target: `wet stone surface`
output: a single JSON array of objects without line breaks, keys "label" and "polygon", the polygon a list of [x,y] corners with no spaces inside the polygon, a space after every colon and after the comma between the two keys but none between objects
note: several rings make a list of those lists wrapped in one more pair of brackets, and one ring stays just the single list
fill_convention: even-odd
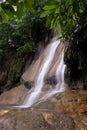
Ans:
[{"label": "wet stone surface", "polygon": [[6,109],[0,110],[0,130],[36,130],[34,129],[41,130],[87,130],[87,92],[85,91],[68,91],[63,93],[57,94],[55,95],[46,101],[35,106],[34,105],[32,109],[12,109],[4,110]]}]

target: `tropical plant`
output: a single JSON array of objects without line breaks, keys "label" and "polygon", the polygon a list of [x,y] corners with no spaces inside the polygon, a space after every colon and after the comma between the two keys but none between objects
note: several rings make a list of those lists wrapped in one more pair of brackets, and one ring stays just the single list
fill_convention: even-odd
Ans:
[{"label": "tropical plant", "polygon": [[[28,52],[34,51],[36,47],[35,46],[34,41],[35,43],[37,42],[43,38],[44,36],[45,30],[44,32],[44,28],[45,22],[44,24],[44,19],[42,19],[41,20],[40,15],[42,11],[42,7],[46,4],[44,3],[48,0],[40,1],[42,0],[37,0],[35,1],[34,2],[33,8],[34,6],[35,11],[34,13],[30,13],[28,10],[24,10],[24,14],[22,11],[22,15],[21,19],[18,19],[16,16],[16,19],[12,18],[11,18],[7,21],[4,22],[0,24],[0,48],[3,49],[8,48],[6,47],[11,48],[13,48],[17,50],[19,54],[19,51],[20,50],[21,52],[20,53],[23,54],[22,52],[25,52],[26,45],[28,48]],[[13,7],[13,3],[15,2],[17,3],[20,1],[18,0],[19,1],[15,1],[11,2],[11,1],[2,2],[1,5],[2,7],[2,4],[7,4],[9,2]],[[3,10],[4,12],[6,8],[3,8]],[[31,2],[32,3],[33,5],[33,2]],[[19,9],[19,6],[18,7]],[[37,34],[38,33],[40,34]]]},{"label": "tropical plant", "polygon": [[34,8],[32,7],[34,3],[34,0],[4,0],[6,1],[2,0],[0,2],[0,21],[6,20],[4,21],[8,20],[9,17],[13,17],[17,16],[19,18],[22,16],[25,9],[25,8],[30,11],[33,12],[34,12]]},{"label": "tropical plant", "polygon": [[67,39],[71,38],[75,30],[76,31],[77,31],[80,23],[82,22],[82,18],[83,16],[85,17],[84,21],[85,19],[84,27],[86,23],[87,25],[87,1],[85,0],[53,0],[55,1],[51,0],[48,0],[47,4],[44,6],[43,10],[44,10],[42,14],[41,13],[41,18],[47,17],[46,24],[50,26],[50,28],[54,28],[56,30],[60,24],[62,32],[62,34],[63,38]]}]

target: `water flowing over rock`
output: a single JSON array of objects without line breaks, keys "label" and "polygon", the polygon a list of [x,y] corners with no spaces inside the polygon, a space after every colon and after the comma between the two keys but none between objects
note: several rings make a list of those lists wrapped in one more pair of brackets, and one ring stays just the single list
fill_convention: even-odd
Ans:
[{"label": "water flowing over rock", "polygon": [[[64,53],[63,47],[61,47],[60,40],[57,40],[55,37],[47,47],[43,53],[40,60],[40,57],[39,60],[38,58],[39,62],[40,63],[41,61],[41,64],[37,64],[38,63],[36,60],[36,64],[33,65],[39,67],[38,70],[38,74],[37,72],[37,68],[36,71],[36,75],[32,76],[34,77],[30,76],[31,77],[32,77],[34,81],[35,84],[33,89],[32,89],[30,93],[30,90],[22,104],[20,104],[17,106],[16,107],[24,108],[31,107],[32,107],[33,104],[39,101],[40,102],[47,99],[48,98],[58,92],[60,92],[64,91],[65,87],[64,89],[64,74],[65,66],[63,61]],[[56,54],[55,54],[57,49],[57,47],[59,51],[61,48],[61,51],[59,55],[59,60],[61,61],[56,60],[55,62],[58,61],[55,65],[54,63],[54,67],[56,64],[55,73],[54,71],[55,76],[56,84],[51,90],[49,86],[48,85],[48,90],[46,91],[51,91],[49,92],[44,95],[41,93],[43,93],[43,89],[45,86],[45,80],[44,80],[46,75],[48,74],[49,75],[51,68],[53,68],[53,66],[52,62],[54,62],[53,60],[55,60],[54,58]],[[36,68],[34,67],[33,67],[34,70]],[[53,73],[54,69],[53,71],[50,72]],[[50,65],[52,64],[52,66]],[[31,71],[33,71],[32,69]],[[37,74],[37,78],[36,76]],[[34,72],[35,74],[35,71]],[[29,78],[29,75],[28,76]],[[29,82],[29,79],[28,80]]]}]

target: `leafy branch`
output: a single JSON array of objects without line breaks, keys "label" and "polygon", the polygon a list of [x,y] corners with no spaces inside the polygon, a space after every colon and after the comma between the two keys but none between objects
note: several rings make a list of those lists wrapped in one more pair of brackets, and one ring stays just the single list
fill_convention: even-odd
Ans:
[{"label": "leafy branch", "polygon": [[2,1],[0,4],[0,21],[7,21],[9,17],[16,17],[20,18],[23,14],[24,10],[26,9],[31,12],[34,12],[33,3],[34,5],[34,0],[29,0],[31,1],[27,0],[5,0],[7,1]]},{"label": "leafy branch", "polygon": [[45,18],[46,16],[47,21],[46,19],[46,24],[50,26],[50,28],[54,28],[54,30],[58,30],[57,29],[59,25],[61,26],[62,34],[63,38],[68,39],[69,39],[69,37],[73,34],[70,32],[74,32],[76,27],[79,23],[81,18],[80,17],[86,12],[87,2],[84,0],[68,0],[70,1],[66,0],[57,0],[51,1],[53,0],[48,0],[47,5],[46,4],[43,8],[43,12],[40,17],[43,18]]}]

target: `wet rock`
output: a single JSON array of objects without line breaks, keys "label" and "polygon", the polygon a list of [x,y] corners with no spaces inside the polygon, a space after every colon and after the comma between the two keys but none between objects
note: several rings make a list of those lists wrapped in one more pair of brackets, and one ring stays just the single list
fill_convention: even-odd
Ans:
[{"label": "wet rock", "polygon": [[24,86],[20,85],[21,86],[16,86],[12,89],[1,94],[0,97],[0,107],[4,104],[5,105],[6,104],[11,105],[9,104],[14,104],[19,103],[24,100],[26,94],[28,90],[28,88],[27,90]]},{"label": "wet rock", "polygon": [[56,76],[51,76],[53,77],[50,77],[46,79],[45,80],[45,84],[54,85],[58,84],[57,83]]},{"label": "wet rock", "polygon": [[26,87],[27,89],[31,89],[34,85],[34,81],[28,82],[30,81],[26,81],[22,78],[21,77],[20,83]]},{"label": "wet rock", "polygon": [[[39,57],[37,58],[34,60],[33,60],[32,64],[28,66],[25,72],[23,73],[22,78],[26,83],[28,81],[30,84],[33,80],[35,82],[36,81],[39,74],[41,70],[42,65],[46,62],[46,60],[45,62],[46,58],[48,55],[51,45],[52,44],[48,44],[46,48],[44,48],[41,54],[42,55],[37,56]],[[60,62],[61,55],[61,51],[63,51],[64,45],[62,44],[60,44],[58,48],[57,48],[52,62],[49,66],[49,70],[48,68],[46,75],[45,76],[45,84],[54,84],[55,86],[56,82],[56,77],[55,79],[56,72],[58,65]]]},{"label": "wet rock", "polygon": [[[68,91],[61,94],[61,99],[56,102],[55,108],[57,112],[62,113],[74,113],[79,114],[86,113],[87,111],[87,92],[85,91],[81,91],[75,90],[77,91]],[[56,98],[58,98],[57,96]]]},{"label": "wet rock", "polygon": [[[65,54],[64,58],[65,64],[67,65],[66,76],[67,74],[66,79],[66,80],[69,85],[71,88],[72,89],[84,89],[86,90],[87,88],[87,70],[86,72],[87,68],[87,53],[86,49],[87,51],[87,46],[86,44],[87,38],[84,40],[82,37],[83,41],[79,40],[79,43],[74,43],[77,41],[75,41],[68,43],[67,44],[65,47]],[[77,85],[79,80],[81,83],[82,81],[82,86],[81,88]],[[82,36],[83,35],[80,35],[80,39]],[[74,88],[73,88],[73,84],[74,84]]]},{"label": "wet rock", "polygon": [[62,93],[57,94],[52,97],[44,102],[41,103],[36,106],[34,106],[30,109],[14,109],[15,110],[8,109],[8,111],[4,110],[0,110],[0,130],[36,130],[34,129],[41,130],[87,130],[87,92],[85,91],[81,91],[77,90],[79,91],[69,91]]},{"label": "wet rock", "polygon": [[64,115],[57,114],[57,113],[55,114],[47,112],[43,113],[41,111],[41,113],[36,111],[24,110],[12,110],[10,111],[6,114],[2,116],[4,117],[0,116],[0,130],[22,130],[20,129],[29,130],[36,130],[34,129],[43,130],[54,130],[52,129],[57,130],[74,130],[74,123],[73,119],[72,119],[66,115],[62,114]]},{"label": "wet rock", "polygon": [[75,130],[75,126],[74,122],[72,118],[64,114],[62,114],[54,113],[56,114],[52,113],[48,113],[50,112],[46,113],[46,112],[42,114],[44,115],[43,116],[45,120],[49,125],[50,123],[51,128],[53,128],[55,130],[64,130],[62,129],[67,130]]}]

